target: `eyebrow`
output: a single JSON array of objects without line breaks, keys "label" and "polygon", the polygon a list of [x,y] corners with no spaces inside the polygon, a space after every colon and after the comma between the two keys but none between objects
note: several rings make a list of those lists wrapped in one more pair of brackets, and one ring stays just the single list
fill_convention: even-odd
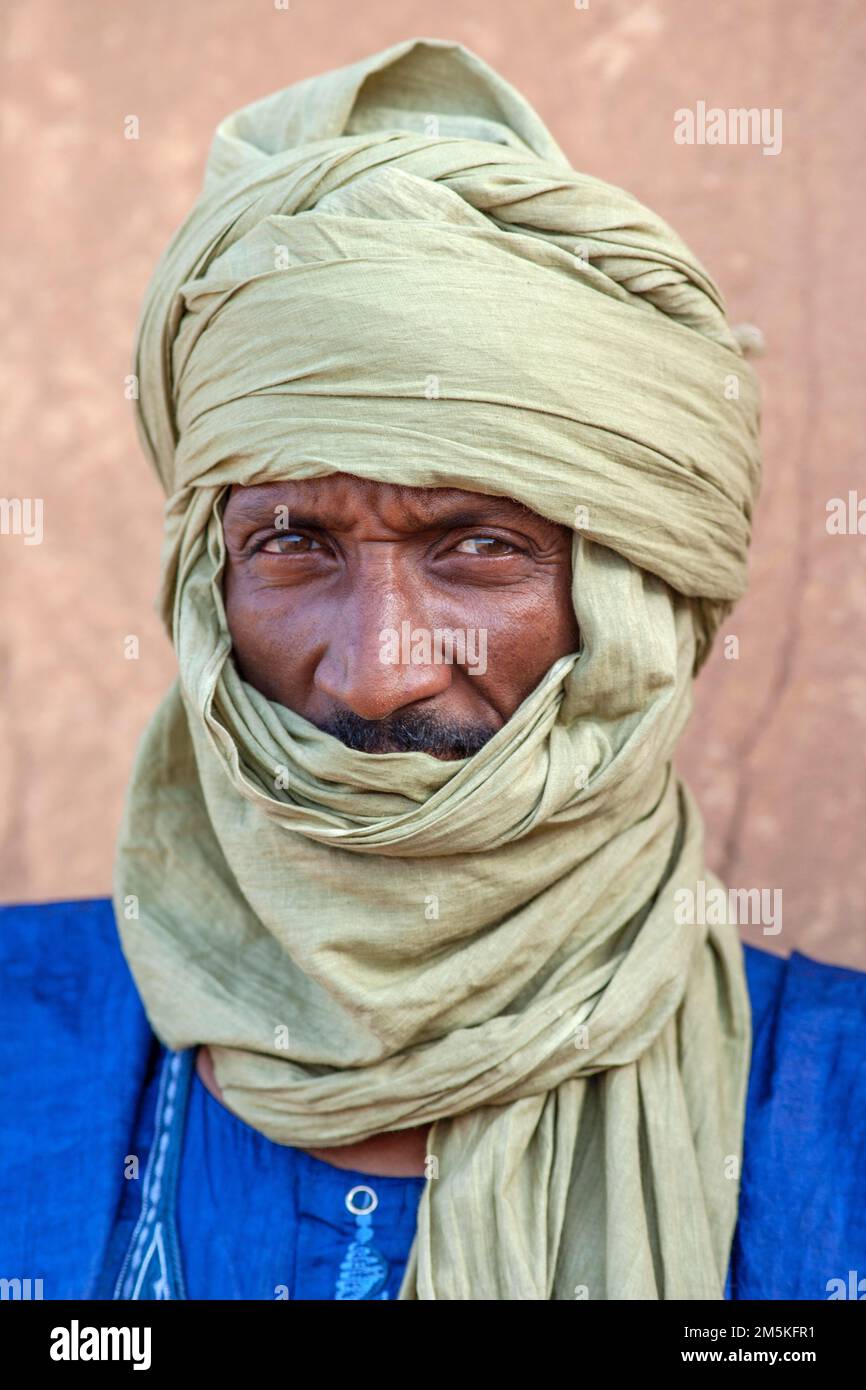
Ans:
[{"label": "eyebrow", "polygon": [[[478,524],[499,514],[504,522],[522,518],[548,525],[553,524],[518,500],[494,494],[485,495],[470,503],[460,496],[445,500],[440,497],[425,497],[416,493],[405,500],[410,526],[441,525],[458,526]],[[329,499],[317,502],[305,497],[296,507],[274,490],[269,493],[242,493],[231,498],[231,511],[225,519],[230,523],[237,521],[250,522],[271,520],[277,507],[283,506],[288,508],[290,522],[292,526],[339,530],[341,518]],[[519,518],[512,514],[519,511]]]}]

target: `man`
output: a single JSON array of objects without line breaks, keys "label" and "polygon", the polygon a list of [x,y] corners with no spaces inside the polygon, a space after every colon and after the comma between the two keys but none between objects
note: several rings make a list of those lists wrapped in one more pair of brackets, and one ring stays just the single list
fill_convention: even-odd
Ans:
[{"label": "man", "polygon": [[[180,671],[140,743],[119,840],[113,902],[56,907],[36,946],[27,945],[28,909],[8,909],[5,941],[19,978],[20,1037],[68,1025],[78,1041],[56,1051],[51,1087],[33,1088],[18,1056],[19,1100],[38,1135],[47,1105],[65,1163],[47,1198],[21,1169],[4,1237],[6,1263],[45,1270],[46,1296],[413,1299],[823,1298],[864,1259],[863,1127],[850,1103],[866,1091],[861,1055],[866,976],[751,951],[746,965],[734,921],[695,910],[701,892],[722,890],[704,864],[700,812],[670,762],[690,709],[692,679],[745,584],[751,517],[759,485],[758,390],[711,279],[666,225],[625,193],[574,172],[534,112],[504,80],[460,45],[417,39],[271,96],[221,123],[200,200],[164,255],[148,291],[137,344],[141,438],[168,492],[161,606]],[[120,970],[116,929],[136,987]]]},{"label": "man", "polygon": [[[450,489],[409,488],[336,475],[328,479],[233,488],[224,513],[226,610],[236,667],[249,685],[354,748],[371,754],[414,750],[446,761],[472,756],[503,726],[557,659],[577,650],[579,638],[571,595],[571,533],[507,498]],[[340,1167],[364,1168],[384,1174],[424,1174],[426,1127],[382,1134],[349,1146],[311,1151]],[[434,634],[451,634],[453,638],[483,636],[483,662],[436,660]],[[199,1073],[212,1092],[220,1096],[206,1047],[199,1052]],[[388,660],[390,635],[409,644],[409,661]],[[425,625],[414,638],[405,614],[423,614]],[[275,530],[274,517],[291,516],[292,526]],[[430,631],[430,653],[417,650]]]}]

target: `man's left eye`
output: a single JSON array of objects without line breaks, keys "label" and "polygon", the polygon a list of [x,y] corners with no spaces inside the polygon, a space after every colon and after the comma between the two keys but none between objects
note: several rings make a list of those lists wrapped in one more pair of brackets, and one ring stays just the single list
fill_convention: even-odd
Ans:
[{"label": "man's left eye", "polygon": [[[478,555],[495,556],[516,551],[516,547],[510,543],[497,537],[491,536],[480,535],[465,538],[455,546],[455,550]],[[479,547],[467,550],[463,547]],[[503,547],[498,551],[496,547]]]}]

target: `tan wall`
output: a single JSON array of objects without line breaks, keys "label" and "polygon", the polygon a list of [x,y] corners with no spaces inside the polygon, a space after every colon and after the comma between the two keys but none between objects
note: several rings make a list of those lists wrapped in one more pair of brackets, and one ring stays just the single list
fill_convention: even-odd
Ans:
[{"label": "tan wall", "polygon": [[[776,951],[793,949],[866,969],[866,641],[866,536],[828,536],[825,503],[853,488],[866,498],[864,382],[864,13],[858,0],[730,0],[723,5],[684,0],[592,0],[585,11],[566,0],[437,4],[292,0],[286,12],[263,0],[5,0],[3,37],[6,200],[0,257],[7,303],[0,495],[44,498],[44,544],[25,547],[21,536],[0,536],[3,575],[0,902],[86,896],[109,892],[114,835],[136,738],[173,674],[173,655],[154,614],[162,498],[139,450],[123,387],[141,295],[157,256],[196,195],[213,127],[228,112],[283,85],[415,35],[458,39],[502,71],[533,102],[576,167],[624,186],[667,218],[706,264],[726,295],[733,320],[759,323],[769,348],[757,365],[764,384],[765,487],[755,526],[751,593],[723,630],[740,638],[738,661],[717,652],[697,685],[695,715],[679,759],[705,812],[709,863],[731,886],[782,888],[785,924],[780,936],[744,935]],[[677,146],[672,112],[700,100],[711,106],[782,108],[783,151],[768,157],[756,146]],[[141,659],[124,660],[123,638],[139,635]],[[139,116],[140,140],[125,140],[122,121]]]}]

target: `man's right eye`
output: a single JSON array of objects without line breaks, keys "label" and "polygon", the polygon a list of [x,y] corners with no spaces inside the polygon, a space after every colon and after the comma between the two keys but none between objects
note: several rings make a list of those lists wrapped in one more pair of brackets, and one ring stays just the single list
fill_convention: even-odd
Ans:
[{"label": "man's right eye", "polygon": [[283,532],[277,535],[266,538],[256,549],[264,553],[279,554],[307,554],[314,548],[322,548],[319,542],[313,538],[302,533],[290,532]]}]

